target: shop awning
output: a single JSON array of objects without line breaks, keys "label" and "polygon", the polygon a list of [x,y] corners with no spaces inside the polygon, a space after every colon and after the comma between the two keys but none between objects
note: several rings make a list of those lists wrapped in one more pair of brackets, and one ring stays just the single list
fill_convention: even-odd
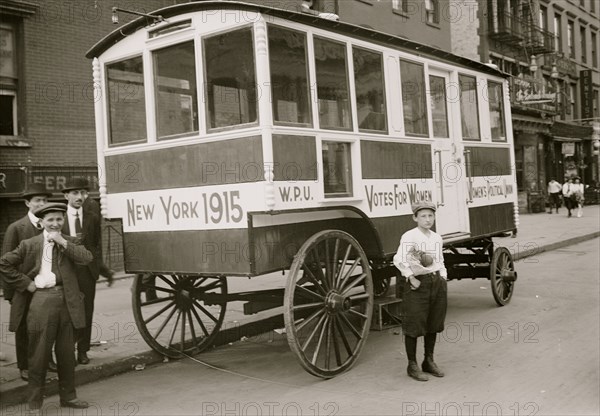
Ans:
[{"label": "shop awning", "polygon": [[562,140],[585,139],[592,139],[593,130],[592,126],[583,126],[573,123],[564,122],[560,121],[555,121],[552,126],[550,130],[550,134],[556,139]]}]

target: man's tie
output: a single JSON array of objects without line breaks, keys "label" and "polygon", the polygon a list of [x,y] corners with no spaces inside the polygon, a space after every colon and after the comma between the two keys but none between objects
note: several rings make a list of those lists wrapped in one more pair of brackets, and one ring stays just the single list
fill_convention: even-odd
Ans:
[{"label": "man's tie", "polygon": [[78,235],[82,234],[82,226],[80,218],[78,212],[76,212],[75,215],[75,229],[76,235]]},{"label": "man's tie", "polygon": [[43,230],[43,227],[41,223],[41,220],[38,220],[35,225],[36,229],[41,230]]},{"label": "man's tie", "polygon": [[54,242],[50,242],[46,240],[44,242],[43,249],[41,265],[40,270],[40,274],[45,275],[52,271],[53,255],[53,251],[55,244]]}]

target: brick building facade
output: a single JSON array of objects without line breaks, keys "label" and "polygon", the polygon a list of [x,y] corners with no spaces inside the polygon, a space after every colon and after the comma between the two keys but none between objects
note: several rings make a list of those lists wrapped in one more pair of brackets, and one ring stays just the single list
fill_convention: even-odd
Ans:
[{"label": "brick building facade", "polygon": [[520,210],[539,211],[543,209],[547,183],[552,177],[562,182],[565,177],[579,175],[585,184],[596,185],[599,179],[598,158],[599,137],[597,132],[600,126],[599,92],[600,88],[600,5],[594,0],[452,0],[456,7],[478,11],[468,13],[473,19],[460,19],[452,23],[452,52],[484,62],[489,62],[513,76],[511,83],[511,102],[517,178],[519,190]]}]

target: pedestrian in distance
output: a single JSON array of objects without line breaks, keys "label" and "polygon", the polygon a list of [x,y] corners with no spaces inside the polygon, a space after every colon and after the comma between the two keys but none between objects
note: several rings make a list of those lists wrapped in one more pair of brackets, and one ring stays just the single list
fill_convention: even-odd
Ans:
[{"label": "pedestrian in distance", "polygon": [[[48,199],[51,195],[42,184],[30,184],[21,196],[29,210],[25,216],[9,225],[4,236],[1,255],[15,250],[21,242],[42,233],[42,228],[39,218],[34,215],[33,212],[47,203]],[[28,381],[28,342],[26,317],[31,297],[29,293],[25,292],[17,297],[13,303],[14,289],[7,286],[3,281],[5,299],[11,304],[11,315],[13,312],[22,318],[15,325],[15,344],[17,364],[21,377],[24,381]],[[56,364],[50,355],[49,370],[56,372]]]},{"label": "pedestrian in distance", "polygon": [[[60,404],[64,407],[81,409],[89,407],[88,403],[77,399],[74,380],[75,366],[73,329],[85,327],[85,310],[77,279],[76,264],[88,264],[93,260],[92,254],[74,239],[61,233],[67,206],[61,203],[48,203],[35,210],[34,214],[39,218],[44,229],[42,234],[22,241],[16,249],[0,257],[0,270],[9,286],[15,290],[15,303],[17,296],[22,297],[28,292],[32,294],[29,310],[26,316],[29,340],[28,353],[29,374],[28,387],[28,401],[29,409],[39,413],[43,402],[43,392],[48,365],[48,361],[55,343],[58,369]],[[25,317],[11,311],[10,328],[14,328]]]},{"label": "pedestrian in distance", "polygon": [[[403,293],[403,303],[404,317],[402,324],[405,340],[405,347],[408,360],[407,372],[410,377],[419,381],[425,381],[429,379],[427,373],[437,377],[444,377],[443,373],[434,361],[434,350],[437,334],[443,331],[447,307],[447,273],[442,252],[443,244],[442,237],[431,229],[435,221],[436,206],[429,202],[422,202],[412,206],[413,218],[417,226],[403,234],[396,254],[393,259],[394,265],[399,269],[406,281]],[[416,354],[418,337],[424,337],[424,359],[420,370],[417,363]]]},{"label": "pedestrian in distance", "polygon": [[577,208],[577,213],[576,215],[578,219],[583,216],[584,193],[585,189],[583,184],[580,181],[580,177],[576,175],[573,179],[572,196],[573,208]]},{"label": "pedestrian in distance", "polygon": [[552,215],[552,209],[554,206],[558,215],[561,202],[562,186],[559,182],[552,178],[548,184],[547,190],[549,197],[549,209],[548,213]]},{"label": "pedestrian in distance", "polygon": [[96,282],[99,278],[99,260],[101,256],[101,241],[100,220],[98,216],[91,211],[84,212],[82,206],[87,197],[89,188],[88,181],[83,178],[72,178],[62,191],[68,203],[67,212],[62,231],[67,235],[78,238],[82,245],[92,253],[93,260],[83,266],[77,265],[77,276],[80,289],[84,296],[85,312],[85,327],[76,333],[77,351],[77,359],[78,363],[85,365],[91,362],[87,354],[90,349],[93,317],[96,288]]},{"label": "pedestrian in distance", "polygon": [[562,189],[563,198],[567,212],[567,216],[571,218],[572,214],[571,211],[575,206],[572,199],[572,196],[575,189],[573,182],[573,178],[566,178],[565,182]]}]

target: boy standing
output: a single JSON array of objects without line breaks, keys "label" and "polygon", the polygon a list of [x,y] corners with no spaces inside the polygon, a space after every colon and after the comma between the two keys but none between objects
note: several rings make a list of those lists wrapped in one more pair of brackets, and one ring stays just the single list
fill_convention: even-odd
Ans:
[{"label": "boy standing", "polygon": [[44,230],[42,234],[22,241],[16,249],[0,257],[0,270],[9,286],[15,290],[15,302],[30,293],[32,297],[27,316],[17,316],[17,310],[11,310],[9,330],[14,330],[15,323],[26,317],[29,339],[28,358],[29,370],[28,401],[30,410],[40,410],[43,400],[43,389],[50,355],[55,342],[59,382],[60,405],[64,407],[81,409],[89,407],[88,403],[77,400],[74,383],[75,361],[73,347],[74,343],[73,336],[74,328],[82,328],[85,324],[85,314],[83,301],[79,288],[75,264],[89,264],[93,258],[89,251],[69,237],[61,234],[67,205],[58,203],[49,203],[37,209],[34,213],[40,219]]},{"label": "boy standing", "polygon": [[[443,377],[444,373],[439,369],[433,358],[437,333],[443,331],[447,305],[447,273],[442,252],[443,242],[440,235],[430,229],[434,226],[436,206],[429,202],[422,202],[412,206],[413,220],[417,223],[417,227],[408,231],[402,235],[397,253],[392,261],[406,279],[403,298],[404,318],[402,323],[405,340],[405,345],[408,361],[407,374],[418,381],[428,381],[427,373],[437,377]],[[421,372],[416,360],[417,337],[424,337],[425,355]]]}]

